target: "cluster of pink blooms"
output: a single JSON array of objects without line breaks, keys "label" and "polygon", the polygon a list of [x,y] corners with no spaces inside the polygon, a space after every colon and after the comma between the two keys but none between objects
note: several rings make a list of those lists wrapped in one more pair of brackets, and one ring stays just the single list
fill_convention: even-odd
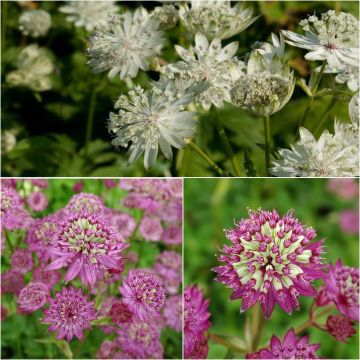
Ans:
[{"label": "cluster of pink blooms", "polygon": [[[86,187],[86,180],[73,188],[74,194],[63,208],[54,208],[51,198],[47,199],[43,191],[51,194],[51,183],[40,179],[29,180],[2,181],[1,226],[7,231],[3,233],[2,249],[9,260],[4,262],[7,269],[1,276],[1,294],[10,293],[16,298],[18,315],[42,311],[41,322],[48,325],[49,332],[56,332],[57,339],[65,339],[69,342],[75,337],[82,341],[86,331],[98,326],[104,332],[104,341],[97,353],[98,358],[162,358],[165,352],[160,339],[162,330],[169,326],[180,334],[182,330],[182,298],[181,294],[182,266],[181,250],[182,238],[182,182],[178,180],[104,180],[104,193],[113,191],[119,195],[117,209],[106,207],[108,197],[82,192]],[[145,252],[149,241],[158,242],[158,253],[152,260],[152,266],[148,268],[137,268],[142,256],[131,250],[132,241],[141,242]],[[2,307],[2,321],[10,310],[6,305]]]}]

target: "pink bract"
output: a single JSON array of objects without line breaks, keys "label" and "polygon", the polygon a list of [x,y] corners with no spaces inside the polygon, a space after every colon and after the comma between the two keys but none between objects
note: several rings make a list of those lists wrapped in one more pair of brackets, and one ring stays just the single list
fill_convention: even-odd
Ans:
[{"label": "pink bract", "polygon": [[47,302],[47,297],[49,293],[48,287],[44,284],[40,282],[31,282],[25,286],[21,291],[19,295],[18,302],[21,311],[29,313],[33,312],[39,309],[44,306]]}]

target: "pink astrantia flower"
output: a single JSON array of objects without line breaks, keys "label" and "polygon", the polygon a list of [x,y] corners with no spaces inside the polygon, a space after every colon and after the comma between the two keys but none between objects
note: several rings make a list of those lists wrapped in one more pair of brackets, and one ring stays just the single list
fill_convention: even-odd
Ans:
[{"label": "pink astrantia flower", "polygon": [[32,269],[34,264],[33,261],[32,255],[30,251],[26,249],[18,249],[12,254],[11,259],[11,269],[20,273],[24,274],[31,270]]},{"label": "pink astrantia flower", "polygon": [[191,354],[186,354],[185,352],[185,358],[196,359],[206,359],[208,354],[208,336],[207,336],[204,334],[202,334],[199,340],[200,341],[197,341],[193,350]]},{"label": "pink astrantia flower", "polygon": [[39,191],[35,192],[32,192],[29,196],[27,200],[27,202],[31,209],[35,211],[42,211],[46,209],[48,205],[48,200],[45,194]]},{"label": "pink astrantia flower", "polygon": [[110,189],[116,187],[118,184],[118,182],[114,180],[110,179],[104,179],[104,184],[107,189]]},{"label": "pink astrantia flower", "polygon": [[1,293],[12,293],[16,295],[18,295],[23,287],[25,286],[23,277],[21,273],[13,270],[8,271],[1,274]]},{"label": "pink astrantia flower", "polygon": [[127,278],[123,282],[119,289],[123,297],[123,301],[132,313],[141,320],[147,320],[153,317],[159,317],[161,308],[163,308],[165,301],[165,292],[160,280],[158,277],[150,273],[136,270],[130,270]]},{"label": "pink astrantia flower", "polygon": [[37,187],[44,189],[48,187],[48,180],[44,179],[31,179],[32,184]]},{"label": "pink astrantia flower", "polygon": [[260,350],[256,353],[251,354],[247,354],[246,358],[249,359],[316,359],[320,358],[316,354],[316,352],[320,346],[320,344],[308,344],[308,337],[304,336],[297,340],[294,330],[290,329],[285,336],[283,342],[277,337],[273,335],[270,342],[270,349],[264,348]]},{"label": "pink astrantia flower", "polygon": [[351,178],[334,178],[328,180],[327,187],[328,191],[329,191],[335,194],[344,199],[349,199],[356,198],[358,195],[358,184],[356,180]]},{"label": "pink astrantia flower", "polygon": [[209,319],[211,315],[208,310],[209,300],[204,299],[202,291],[195,285],[193,286],[187,285],[184,291],[184,348],[185,358],[197,358],[193,355],[199,352],[200,349],[204,350],[204,341],[205,333],[209,328],[211,324]]},{"label": "pink astrantia flower", "polygon": [[[330,301],[334,302],[341,313],[347,317],[354,320],[359,321],[359,269],[342,265],[340,258],[335,265],[330,266],[328,275],[325,279],[325,288],[326,298]],[[321,303],[325,304],[326,300]]]},{"label": "pink astrantia flower", "polygon": [[166,320],[166,324],[170,327],[177,331],[181,331],[182,327],[182,296],[180,295],[174,295],[172,296],[171,296],[167,299],[164,311],[164,315]]},{"label": "pink astrantia flower", "polygon": [[323,251],[322,240],[312,243],[311,240],[315,238],[316,234],[312,228],[306,228],[294,216],[293,211],[281,217],[275,209],[271,212],[261,210],[255,211],[249,210],[249,219],[243,219],[237,223],[235,228],[227,231],[226,236],[232,242],[231,246],[224,245],[223,251],[225,255],[218,256],[218,260],[226,264],[212,269],[218,274],[216,280],[225,284],[233,290],[230,300],[242,298],[241,312],[245,311],[256,303],[260,301],[266,319],[270,318],[276,303],[289,314],[295,309],[299,308],[298,295],[315,296],[316,292],[310,282],[324,277],[323,267],[320,256]]},{"label": "pink astrantia flower", "polygon": [[81,193],[79,194],[73,195],[69,202],[64,210],[71,214],[76,213],[84,212],[91,213],[101,213],[104,208],[103,200],[102,202],[101,198],[93,194],[85,193]]},{"label": "pink astrantia flower", "polygon": [[145,240],[152,241],[160,241],[161,237],[163,233],[163,230],[160,219],[156,217],[150,217],[146,216],[141,220],[140,227],[139,226],[140,233]]},{"label": "pink astrantia flower", "polygon": [[40,282],[46,285],[50,291],[52,289],[54,285],[58,283],[62,277],[60,272],[56,271],[45,271],[45,266],[41,265],[35,269],[34,270],[32,274],[33,283],[34,282]]},{"label": "pink astrantia flower", "polygon": [[48,287],[44,284],[40,282],[31,282],[25,286],[21,291],[19,295],[18,302],[21,311],[26,313],[30,313],[35,311],[39,309],[44,306],[47,302],[47,297],[49,293]]},{"label": "pink astrantia flower", "polygon": [[358,234],[359,232],[359,210],[345,210],[340,213],[340,224],[343,231],[350,234]]},{"label": "pink astrantia flower", "polygon": [[80,288],[76,290],[72,287],[67,288],[63,287],[61,292],[56,293],[55,299],[49,298],[50,307],[42,312],[45,315],[41,322],[51,324],[48,331],[58,331],[57,339],[61,339],[65,338],[69,343],[75,335],[81,341],[83,338],[83,330],[91,327],[90,321],[95,320],[96,318],[96,311],[93,307],[94,302],[90,302],[87,295],[84,296]]},{"label": "pink astrantia flower", "polygon": [[116,340],[122,350],[130,354],[135,358],[142,359],[163,359],[163,347],[160,341],[160,329],[152,322],[144,322],[137,320],[133,322],[124,324],[118,331],[118,337]]},{"label": "pink astrantia flower", "polygon": [[180,245],[182,242],[182,231],[180,227],[170,226],[164,230],[163,237],[163,242],[168,245]]},{"label": "pink astrantia flower", "polygon": [[80,182],[77,182],[74,184],[72,189],[74,193],[78,193],[82,192],[84,187],[84,183],[82,181],[78,181]]},{"label": "pink astrantia flower", "polygon": [[111,308],[109,314],[112,320],[116,325],[120,325],[124,323],[127,323],[132,321],[133,314],[125,303],[117,302],[111,306]]},{"label": "pink astrantia flower", "polygon": [[134,218],[131,215],[117,211],[114,210],[110,216],[111,216],[111,223],[117,232],[118,232],[126,239],[130,238],[136,227],[136,223]]},{"label": "pink astrantia flower", "polygon": [[332,315],[328,317],[326,324],[327,330],[336,340],[347,343],[346,342],[347,339],[352,337],[356,332],[356,330],[352,327],[356,324],[355,323],[349,319],[342,316]]},{"label": "pink astrantia flower", "polygon": [[56,270],[65,267],[69,267],[64,279],[67,283],[72,280],[79,274],[82,282],[87,286],[93,287],[97,280],[104,277],[104,272],[108,269],[119,269],[119,262],[122,258],[121,253],[128,246],[120,234],[116,233],[109,223],[98,215],[85,212],[80,212],[73,214],[68,214],[65,218],[58,226],[57,230],[52,239],[49,250],[59,257],[48,266],[45,270]]}]

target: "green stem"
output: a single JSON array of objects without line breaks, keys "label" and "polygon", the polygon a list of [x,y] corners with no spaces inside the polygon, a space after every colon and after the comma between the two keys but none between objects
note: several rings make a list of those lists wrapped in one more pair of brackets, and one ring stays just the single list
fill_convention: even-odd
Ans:
[{"label": "green stem", "polygon": [[298,126],[297,133],[298,136],[300,132],[300,126],[301,128],[304,124],[309,113],[311,109],[313,104],[314,98],[312,95],[309,99],[308,103],[302,118]]},{"label": "green stem", "polygon": [[234,173],[237,177],[241,177],[241,171],[236,160],[231,144],[228,137],[225,132],[225,130],[220,119],[216,116],[215,122],[220,138],[223,144],[229,158],[231,162]]},{"label": "green stem", "polygon": [[93,85],[91,91],[90,101],[89,106],[89,110],[87,119],[86,134],[86,152],[88,152],[89,143],[90,143],[92,135],[93,129],[94,116],[95,110],[96,100],[97,90],[95,86],[96,85]]},{"label": "green stem", "polygon": [[266,171],[269,176],[269,170],[271,166],[270,157],[271,139],[270,120],[270,116],[268,115],[264,117],[264,129],[265,149],[265,157]]},{"label": "green stem", "polygon": [[323,63],[320,70],[314,85],[313,89],[311,89],[313,96],[316,96],[316,93],[321,80],[324,73],[325,68],[327,63],[325,62],[327,61],[323,61]]},{"label": "green stem", "polygon": [[225,176],[225,172],[199,147],[194,143],[190,140],[188,140],[188,143],[192,150],[193,150],[199,154],[199,156],[203,158],[213,169],[215,171],[221,176]]},{"label": "green stem", "polygon": [[335,306],[331,305],[327,307],[323,310],[323,311],[316,315],[313,319],[309,319],[309,320],[302,324],[294,330],[295,334],[298,334],[302,332],[308,328],[309,327],[313,326],[313,321],[327,314],[333,310]]},{"label": "green stem", "polygon": [[7,245],[9,246],[10,252],[12,255],[14,251],[14,249],[11,243],[8,230],[4,228],[5,237]]},{"label": "green stem", "polygon": [[7,1],[2,1],[2,21],[1,28],[2,32],[1,33],[1,38],[2,50],[4,51],[6,48],[6,37],[7,21],[8,5]]},{"label": "green stem", "polygon": [[222,337],[219,336],[212,333],[209,333],[209,338],[215,342],[224,346],[233,351],[238,352],[247,352],[247,350],[245,347],[241,347],[234,344],[232,342],[228,341]]},{"label": "green stem", "polygon": [[254,328],[252,329],[253,334],[253,340],[251,345],[252,351],[256,351],[257,348],[260,340],[262,331],[264,326],[265,319],[261,309],[260,303],[259,303],[255,305],[253,313],[252,312],[253,318],[253,322]]},{"label": "green stem", "polygon": [[335,96],[333,96],[333,97],[327,108],[323,114],[321,118],[314,131],[314,136],[317,136],[320,131],[323,127],[323,126],[327,119],[329,114],[333,108],[336,104],[338,100],[339,99]]}]

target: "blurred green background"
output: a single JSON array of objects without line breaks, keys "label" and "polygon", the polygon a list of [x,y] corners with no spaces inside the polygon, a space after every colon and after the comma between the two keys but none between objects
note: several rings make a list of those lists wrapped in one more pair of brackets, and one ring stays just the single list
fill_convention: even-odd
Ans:
[{"label": "blurred green background", "polygon": [[[345,234],[340,227],[340,211],[347,209],[357,209],[359,199],[345,200],[327,191],[327,179],[185,179],[184,184],[185,218],[184,247],[184,285],[197,283],[203,290],[206,298],[210,298],[210,307],[212,326],[209,331],[219,335],[245,336],[243,332],[245,316],[239,312],[241,300],[229,301],[231,291],[222,284],[214,281],[215,274],[209,270],[218,264],[215,256],[227,241],[223,229],[232,228],[235,220],[247,217],[247,208],[277,209],[282,215],[290,209],[296,210],[296,215],[303,223],[313,227],[317,232],[317,239],[325,238],[325,257],[328,262],[334,262],[340,257],[344,264],[355,267],[359,266],[359,250],[358,235]],[[282,338],[290,327],[296,327],[308,320],[309,309],[312,302],[312,298],[300,297],[300,310],[289,316],[276,305],[275,309],[269,321],[265,325],[259,345],[267,344],[273,333]],[[359,340],[357,334],[345,344],[336,341],[326,332],[311,328],[309,332],[311,343],[322,343],[318,355],[323,358],[359,359]],[[243,357],[244,354],[229,353],[225,347],[209,340],[209,358],[230,358]]]},{"label": "blurred green background", "polygon": [[[1,296],[1,304],[7,308],[8,312],[7,318],[1,322],[1,359],[47,359],[67,358],[60,345],[66,346],[66,341],[54,341],[54,336],[48,330],[49,325],[43,324],[39,321],[43,316],[41,310],[25,315],[17,315],[16,296],[6,293]],[[121,201],[128,192],[121,189],[117,186],[111,189],[106,188],[103,180],[88,179],[82,180],[60,179],[49,179],[49,188],[41,190],[46,194],[49,201],[49,207],[42,212],[30,213],[35,218],[43,217],[66,206],[73,194],[73,185],[79,182],[83,183],[83,192],[91,193],[101,197],[107,207],[120,210],[130,214],[139,222],[142,215],[142,210],[125,208],[121,205]],[[155,243],[143,240],[137,231],[130,240],[130,246],[125,252],[136,252],[138,256],[138,263],[126,262],[125,275],[130,268],[151,268],[155,262],[156,256],[166,249],[181,252],[181,246],[166,246],[160,242]],[[95,359],[97,351],[104,340],[112,340],[115,334],[107,335],[94,325],[92,329],[84,331],[84,341],[80,342],[75,336],[68,346],[74,359]],[[164,358],[181,358],[182,350],[182,334],[168,327],[164,327],[161,333],[161,341],[164,347]],[[25,248],[26,244],[24,240],[25,230],[16,230],[8,233],[13,246],[20,240],[20,248]],[[1,274],[10,268],[10,258],[9,247],[5,246],[1,253]],[[23,181],[18,180],[17,189],[21,195],[30,188],[30,180]],[[66,271],[61,269],[62,278],[52,291],[52,296],[64,286],[63,277]],[[110,286],[110,293],[114,296],[119,296],[118,286],[119,282]],[[76,287],[82,287],[84,292],[86,290],[78,278],[77,278],[70,282]],[[31,273],[24,274],[25,284],[31,281]]]}]

